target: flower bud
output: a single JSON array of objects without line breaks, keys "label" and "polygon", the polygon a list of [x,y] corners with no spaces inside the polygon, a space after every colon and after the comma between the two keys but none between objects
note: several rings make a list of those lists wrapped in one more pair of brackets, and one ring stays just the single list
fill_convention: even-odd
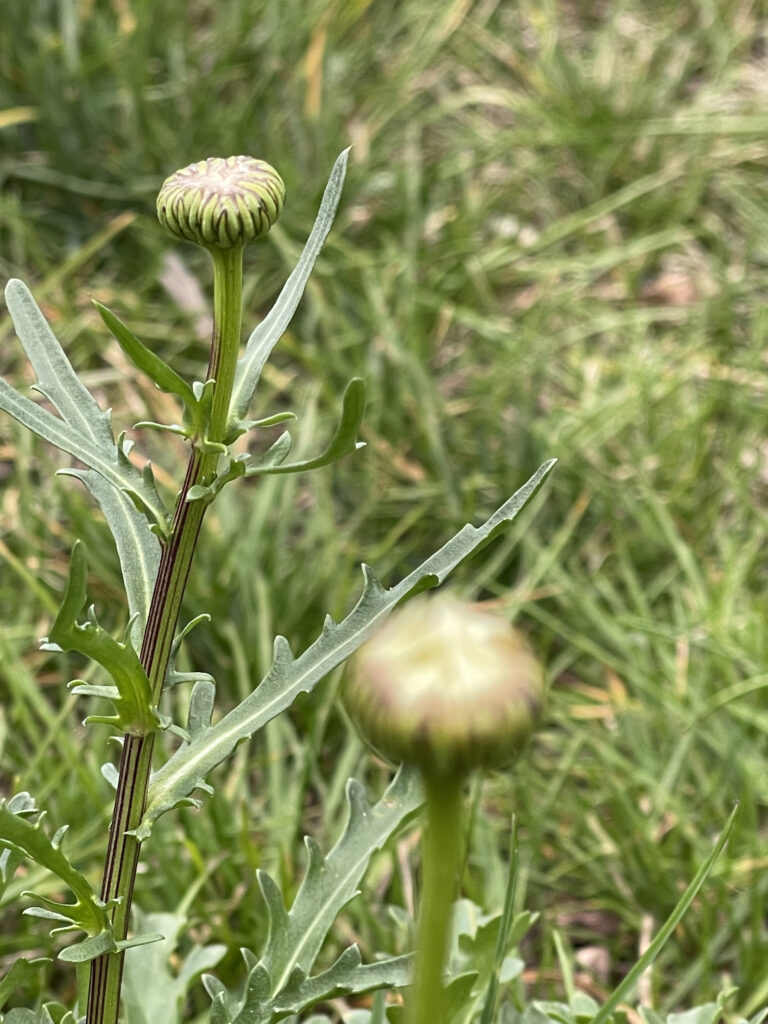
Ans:
[{"label": "flower bud", "polygon": [[176,172],[165,180],[157,197],[157,211],[160,222],[175,236],[211,248],[231,248],[243,245],[266,233],[276,221],[284,204],[285,186],[278,172],[268,163],[246,156],[234,156],[227,158],[210,158],[190,165]]},{"label": "flower bud", "polygon": [[542,713],[545,690],[543,671],[518,632],[501,618],[448,595],[431,598],[419,598],[393,614],[383,628],[352,657],[344,690],[344,702],[364,739],[387,760],[417,764],[426,774],[459,774],[476,767],[501,767],[517,758]]}]

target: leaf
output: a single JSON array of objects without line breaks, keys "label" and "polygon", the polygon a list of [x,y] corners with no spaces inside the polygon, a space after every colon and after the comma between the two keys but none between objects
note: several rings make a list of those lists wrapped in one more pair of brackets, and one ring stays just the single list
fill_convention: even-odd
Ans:
[{"label": "leaf", "polygon": [[202,613],[189,621],[175,637],[172,643],[166,674],[165,687],[169,688],[187,682],[207,681],[213,683],[213,678],[209,673],[188,671],[181,671],[176,668],[176,662],[181,645],[186,636],[199,624],[212,621],[209,613]]},{"label": "leaf", "polygon": [[323,1001],[343,995],[357,995],[383,988],[392,989],[406,987],[410,982],[413,966],[413,958],[407,955],[367,964],[362,963],[358,947],[354,945],[345,950],[330,969],[314,977],[301,979],[301,973],[297,972],[287,987],[274,998],[272,1020],[287,1013],[299,1013]]},{"label": "leaf", "polygon": [[122,493],[118,491],[94,470],[67,469],[59,472],[80,479],[89,490],[99,505],[108,523],[116,544],[129,607],[130,624],[129,631],[132,643],[136,649],[140,649],[148,617],[155,582],[160,562],[161,548],[157,536],[147,528],[146,519]]},{"label": "leaf", "polygon": [[480,527],[466,525],[438,551],[396,586],[386,590],[367,566],[363,567],[365,582],[363,592],[354,609],[338,625],[328,618],[318,639],[298,658],[294,658],[285,637],[276,637],[272,667],[257,689],[215,725],[200,728],[188,743],[184,743],[152,777],[148,795],[147,810],[136,836],[142,841],[149,835],[153,822],[162,814],[188,798],[205,780],[209,772],[229,755],[239,743],[250,736],[287,707],[302,693],[311,691],[316,684],[357,649],[384,621],[398,603],[417,592],[439,584],[472,553],[499,533],[533,498],[551,471],[554,460],[544,465]]},{"label": "leaf", "polygon": [[93,300],[95,306],[107,327],[136,367],[142,371],[164,392],[176,395],[183,403],[192,416],[198,408],[198,402],[190,386],[166,363],[139,340],[116,315],[100,302]]},{"label": "leaf", "polygon": [[102,410],[77,376],[28,289],[20,280],[12,279],[5,289],[6,302],[18,335],[37,376],[37,388],[54,406],[60,415],[55,415],[21,394],[0,377],[0,407],[33,432],[84,463],[107,481],[119,492],[125,492],[163,533],[167,532],[169,517],[156,489],[150,472],[143,474],[130,463],[125,443],[115,443],[110,424],[110,413]]},{"label": "leaf", "polygon": [[470,971],[452,978],[444,987],[444,1011],[443,1024],[456,1021],[463,1012],[472,999],[472,994],[477,982],[478,977],[476,971]]},{"label": "leaf", "polygon": [[282,433],[267,452],[256,461],[246,452],[228,461],[210,485],[195,485],[188,491],[187,500],[203,500],[210,503],[226,483],[244,476],[249,477],[266,474],[293,473],[316,469],[332,463],[365,445],[357,440],[362,421],[365,406],[366,384],[361,378],[353,378],[345,389],[341,417],[328,447],[317,457],[293,463],[284,463],[292,447],[292,440],[287,432]]},{"label": "leaf", "polygon": [[[273,998],[269,998],[269,991],[263,987],[269,980],[260,964],[252,967],[247,980],[242,1001],[234,1004],[224,1016],[219,1016],[216,1020],[230,1024],[272,1024],[292,1014],[298,1014],[324,1001],[341,996],[357,995],[383,988],[401,988],[409,983],[412,969],[412,956],[402,956],[366,965],[362,964],[358,947],[354,945],[345,950],[329,969],[314,977],[306,978],[300,970],[294,973],[288,986]],[[219,1003],[223,1006],[223,999],[219,996]]]},{"label": "leaf", "polygon": [[[355,896],[373,851],[381,847],[394,832],[418,810],[423,799],[417,773],[402,767],[382,798],[374,807],[370,805],[363,787],[353,779],[347,785],[348,818],[343,834],[325,859],[313,839],[305,839],[308,857],[307,870],[290,911],[282,909],[282,898],[265,872],[259,872],[259,881],[267,903],[270,921],[269,937],[261,962],[269,973],[273,993],[281,991],[296,968],[309,973],[327,935],[341,910]],[[275,893],[281,904],[278,911],[271,893]]]},{"label": "leaf", "polygon": [[536,920],[536,916],[527,911],[513,917],[509,901],[510,889],[508,885],[504,912],[487,915],[483,914],[480,908],[470,900],[463,899],[456,902],[453,909],[450,948],[446,975],[448,997],[452,992],[456,997],[453,1008],[446,1018],[457,1024],[475,1019],[475,1009],[482,999],[492,988],[492,982],[496,978],[496,987],[502,978],[505,982],[520,975],[524,967],[523,960],[508,955]]},{"label": "leaf", "polygon": [[17,988],[24,984],[41,966],[51,963],[51,959],[44,957],[29,960],[19,957],[0,980],[0,1010],[4,1007]]},{"label": "leaf", "polygon": [[359,378],[353,378],[348,385],[343,396],[342,414],[331,442],[322,454],[314,458],[294,463],[276,465],[263,468],[261,466],[247,467],[245,475],[250,476],[262,473],[278,474],[283,473],[292,473],[319,468],[334,462],[364,446],[363,442],[357,442],[365,408],[366,388],[365,382]]},{"label": "leaf", "polygon": [[[125,957],[123,988],[124,1011],[127,1024],[177,1024],[181,1019],[182,1010],[189,990],[202,973],[214,967],[226,953],[226,946],[218,944],[206,946],[194,945],[179,964],[176,952],[179,936],[186,923],[184,916],[170,913],[144,914],[134,908],[135,927],[140,931],[159,932],[163,937],[149,948],[132,949]],[[175,970],[170,969],[172,957],[175,962]]]},{"label": "leaf", "polygon": [[[64,923],[52,933],[81,929],[91,939],[104,935],[112,942],[111,948],[115,948],[106,908],[94,893],[85,877],[75,869],[60,848],[66,829],[59,829],[51,839],[42,828],[44,814],[38,814],[31,797],[25,793],[16,795],[11,801],[0,801],[0,846],[20,858],[31,860],[55,874],[71,891],[75,899],[75,903],[58,903],[34,893],[25,894],[34,897],[41,906],[30,909],[34,914]],[[35,823],[30,819],[34,816],[38,817]]]},{"label": "leaf", "polygon": [[244,430],[248,430],[276,425],[289,420],[294,420],[298,417],[292,412],[286,411],[255,420],[246,420],[241,422],[240,427]]},{"label": "leaf", "polygon": [[332,225],[342,190],[349,150],[345,150],[338,157],[332,169],[314,225],[300,258],[270,311],[249,337],[243,357],[238,362],[230,410],[230,421],[227,433],[234,432],[236,437],[243,430],[241,422],[245,419],[263,368],[271,352],[290,322],[302,296],[305,286]]},{"label": "leaf", "polygon": [[83,545],[77,540],[72,550],[69,578],[61,607],[49,635],[40,646],[45,650],[76,650],[97,662],[109,673],[115,685],[106,687],[80,682],[73,689],[73,693],[108,698],[118,712],[113,716],[90,716],[86,721],[111,725],[127,734],[143,736],[167,724],[159,715],[153,703],[150,683],[138,656],[129,639],[124,642],[117,641],[98,624],[92,607],[88,613],[88,621],[78,624],[77,616],[87,601],[86,590],[87,568]]},{"label": "leaf", "polygon": [[[50,1001],[35,1011],[25,1008],[14,1008],[7,1013],[4,1018],[4,1024],[76,1024],[74,1015],[61,1004]],[[85,1017],[76,1022],[77,1024],[85,1024]]]},{"label": "leaf", "polygon": [[291,1014],[298,1014],[322,1001],[345,994],[368,992],[381,987],[396,988],[408,985],[413,958],[406,956],[366,965],[362,964],[358,946],[349,946],[329,969],[313,977],[309,976],[318,954],[341,910],[358,892],[358,887],[373,854],[417,811],[423,799],[418,776],[414,769],[401,768],[381,799],[372,807],[362,786],[353,779],[347,785],[348,817],[342,835],[325,858],[314,841],[307,839],[308,867],[290,911],[286,910],[280,890],[268,874],[259,871],[259,882],[268,908],[269,934],[264,953],[259,961],[245,950],[248,975],[241,998],[234,997],[214,978],[203,979],[214,1002],[211,1024],[268,1024]]},{"label": "leaf", "polygon": [[[26,856],[23,851],[14,847],[4,846],[0,841],[0,896],[4,893],[5,889],[14,876],[15,872]],[[33,800],[28,792],[20,792],[12,797],[7,803],[7,812],[21,816],[37,814],[37,809]]]},{"label": "leaf", "polygon": [[206,416],[207,406],[203,403],[190,385],[155,353],[146,346],[130,331],[126,325],[105,306],[94,300],[94,304],[106,325],[135,366],[142,371],[164,392],[175,395],[183,404],[184,426],[159,424],[149,421],[142,421],[135,426],[170,431],[184,437],[193,438],[202,438],[207,428]]}]

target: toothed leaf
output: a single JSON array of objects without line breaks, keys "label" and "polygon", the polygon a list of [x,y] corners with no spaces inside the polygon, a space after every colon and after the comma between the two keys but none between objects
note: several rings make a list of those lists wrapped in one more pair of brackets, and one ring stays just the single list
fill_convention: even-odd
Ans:
[{"label": "toothed leaf", "polygon": [[152,777],[148,797],[147,810],[140,829],[141,838],[146,838],[156,818],[195,791],[213,768],[224,760],[239,744],[292,704],[301,693],[308,692],[325,676],[354,652],[384,621],[398,603],[421,590],[438,585],[471,554],[501,531],[507,523],[513,520],[539,490],[554,465],[549,462],[542,466],[520,490],[506,502],[480,527],[466,526],[398,585],[386,590],[368,567],[364,567],[365,584],[361,597],[353,610],[335,627],[325,629],[315,642],[297,658],[293,657],[285,640],[277,638],[272,668],[257,689],[213,727],[199,731],[188,743],[184,743]]},{"label": "toothed leaf", "polygon": [[314,1006],[323,1001],[342,996],[358,995],[383,988],[390,989],[402,988],[409,984],[412,970],[413,958],[407,955],[367,964],[362,964],[358,947],[353,945],[346,950],[328,970],[316,976],[299,981],[299,976],[273,999],[273,1014],[265,1019],[265,1023],[279,1019],[278,1014],[299,1013]]},{"label": "toothed leaf", "polygon": [[241,997],[229,993],[215,978],[203,979],[212,1001],[211,1024],[272,1024],[291,1014],[298,1014],[323,1000],[382,988],[397,988],[408,984],[412,959],[406,956],[364,966],[357,946],[348,947],[329,969],[311,978],[310,973],[319,952],[341,910],[355,895],[373,854],[417,811],[422,799],[420,783],[414,770],[401,769],[379,802],[371,806],[363,787],[353,779],[347,786],[348,816],[343,833],[326,858],[313,840],[307,838],[308,865],[291,909],[287,911],[279,888],[266,872],[259,872],[258,879],[268,911],[269,933],[263,957],[258,961],[247,949],[242,952],[249,972]]},{"label": "toothed leaf", "polygon": [[30,860],[55,874],[71,890],[75,903],[56,903],[49,899],[31,894],[43,906],[29,909],[35,915],[62,922],[64,926],[54,931],[83,930],[91,940],[104,935],[111,942],[111,931],[106,910],[92,890],[87,880],[70,862],[61,848],[61,830],[56,833],[57,842],[49,838],[43,827],[44,814],[34,814],[34,805],[28,794],[24,794],[25,800],[0,801],[0,848],[10,851],[17,866],[23,859]]},{"label": "toothed leaf", "polygon": [[340,912],[355,895],[374,851],[382,846],[405,821],[416,812],[422,801],[421,789],[416,773],[411,770],[401,769],[380,801],[372,807],[363,787],[353,779],[347,785],[348,818],[342,835],[325,859],[315,843],[308,841],[308,866],[290,911],[285,912],[281,895],[274,883],[266,890],[264,872],[260,876],[260,883],[267,902],[270,924],[268,941],[261,961],[271,976],[273,992],[280,992],[288,983],[293,971],[298,968],[306,975],[311,971],[321,947]]},{"label": "toothed leaf", "polygon": [[86,602],[86,588],[87,568],[83,546],[78,540],[73,547],[70,564],[70,573],[61,608],[51,629],[49,638],[43,642],[43,649],[76,650],[91,658],[107,670],[115,685],[108,687],[79,682],[73,689],[74,693],[108,698],[115,707],[116,716],[93,716],[88,720],[112,725],[124,732],[135,735],[144,735],[165,725],[153,706],[151,688],[145,671],[130,641],[118,642],[99,625],[91,610],[85,623],[77,623],[77,616]]},{"label": "toothed leaf", "polygon": [[342,996],[357,995],[383,988],[391,989],[403,987],[409,983],[412,966],[412,957],[403,956],[370,964],[362,964],[358,946],[354,945],[344,951],[329,969],[309,979],[300,971],[295,971],[284,989],[270,998],[269,976],[260,963],[253,967],[248,976],[242,997],[238,1000],[216,985],[208,977],[206,986],[213,998],[216,1012],[211,1014],[211,1024],[273,1024],[289,1015],[299,1014],[321,1002]]}]

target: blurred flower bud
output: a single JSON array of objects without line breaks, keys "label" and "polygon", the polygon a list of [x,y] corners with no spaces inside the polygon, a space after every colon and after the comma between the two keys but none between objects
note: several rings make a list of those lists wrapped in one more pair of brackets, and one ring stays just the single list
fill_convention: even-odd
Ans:
[{"label": "blurred flower bud", "polygon": [[352,657],[344,690],[345,705],[366,741],[387,760],[412,763],[433,774],[457,774],[478,767],[501,767],[516,759],[541,716],[545,692],[543,671],[518,632],[501,618],[448,595],[418,598],[393,614],[381,630]]}]

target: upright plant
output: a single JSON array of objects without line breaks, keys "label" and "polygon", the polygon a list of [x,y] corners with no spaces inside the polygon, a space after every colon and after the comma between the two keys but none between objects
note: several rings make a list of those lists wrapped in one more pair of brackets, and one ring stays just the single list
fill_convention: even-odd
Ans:
[{"label": "upright plant", "polygon": [[[131,954],[145,972],[143,985],[129,985],[125,1005],[144,1000],[157,1020],[179,1013],[186,984],[164,982],[157,948],[167,957],[181,923],[165,915],[149,916],[146,932],[128,935],[137,860],[158,816],[182,804],[199,802],[195,790],[210,790],[205,778],[234,748],[308,691],[374,633],[395,606],[416,591],[438,585],[459,564],[518,515],[544,482],[553,464],[548,462],[480,527],[466,526],[400,583],[387,590],[365,565],[363,592],[353,610],[338,624],[328,617],[317,640],[296,658],[284,637],[276,638],[272,667],[253,692],[215,724],[211,723],[215,684],[209,676],[177,672],[174,657],[184,636],[200,619],[176,629],[184,592],[205,511],[224,486],[237,478],[311,471],[357,450],[366,388],[354,378],[345,390],[339,422],[327,447],[314,458],[290,462],[291,439],[287,431],[263,454],[234,454],[231,447],[240,436],[294,417],[289,412],[250,420],[249,409],[265,362],[292,317],[335,215],[347,165],[344,152],[333,168],[313,230],[273,309],[253,332],[238,359],[241,328],[243,247],[269,229],[283,207],[284,189],[279,174],[266,163],[246,157],[206,160],[178,172],[165,182],[158,198],[159,219],[175,236],[207,247],[214,265],[214,329],[207,379],[190,384],[151,351],[108,308],[97,306],[104,321],[133,364],[182,403],[182,424],[142,424],[178,433],[189,441],[189,461],[171,509],[158,491],[149,463],[140,471],[128,457],[132,446],[122,433],[115,442],[109,416],[80,381],[27,288],[15,279],[8,284],[5,298],[19,337],[37,375],[37,388],[56,409],[58,416],[0,379],[0,407],[33,432],[78,459],[87,468],[64,471],[84,482],[98,503],[115,538],[125,586],[128,622],[119,641],[101,627],[92,606],[80,620],[86,602],[87,567],[83,544],[74,544],[65,596],[46,643],[47,649],[82,652],[101,666],[110,679],[105,685],[77,682],[73,692],[110,701],[115,711],[89,717],[123,735],[120,765],[105,772],[115,781],[116,793],[101,890],[98,895],[62,851],[63,827],[49,838],[33,799],[24,792],[0,804],[0,884],[6,885],[23,859],[33,859],[56,874],[72,893],[75,902],[62,904],[38,895],[30,912],[54,920],[58,931],[78,930],[86,935],[60,951],[58,958],[81,966],[79,1002],[89,1024],[116,1024],[127,948],[146,945]],[[406,957],[364,965],[354,945],[322,974],[309,973],[335,917],[356,891],[369,857],[418,807],[422,796],[412,772],[400,771],[380,803],[371,808],[359,783],[348,784],[349,821],[327,858],[309,841],[307,875],[289,911],[270,876],[258,876],[269,915],[269,938],[261,956],[245,952],[247,978],[241,994],[234,995],[208,976],[212,1024],[258,1024],[280,1020],[332,995],[405,984],[410,966]],[[193,681],[186,724],[174,723],[160,708],[163,687]],[[11,1011],[7,1024],[72,1020],[63,1007]],[[156,771],[151,770],[156,733],[165,730],[181,736],[181,743]],[[0,983],[0,997],[6,999],[33,964],[22,959]],[[198,951],[183,980],[216,963],[219,950]]]}]

